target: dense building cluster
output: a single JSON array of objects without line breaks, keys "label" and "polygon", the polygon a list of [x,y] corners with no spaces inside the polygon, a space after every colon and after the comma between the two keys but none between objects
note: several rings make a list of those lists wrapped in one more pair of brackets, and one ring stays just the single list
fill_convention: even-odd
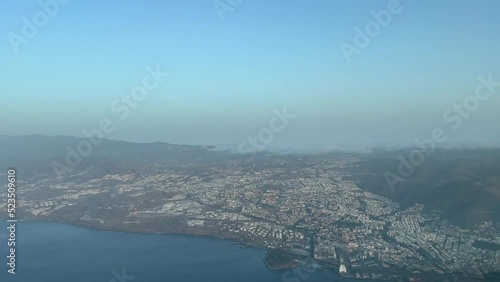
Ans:
[{"label": "dense building cluster", "polygon": [[208,235],[237,240],[248,245],[286,251],[297,256],[297,262],[314,260],[321,265],[338,269],[339,265],[345,265],[348,274],[355,277],[389,279],[427,274],[432,276],[458,274],[464,277],[480,278],[491,272],[500,271],[500,233],[491,222],[485,222],[472,229],[462,229],[449,223],[440,216],[439,211],[429,211],[419,204],[402,209],[397,202],[360,189],[352,179],[348,168],[356,165],[357,157],[310,158],[305,160],[278,158],[258,166],[254,163],[243,163],[229,171],[223,164],[214,163],[203,166],[178,168],[172,167],[123,172],[119,171],[103,172],[97,167],[90,167],[74,176],[63,179],[42,179],[31,182],[20,182],[19,199],[24,218],[35,220],[56,220],[104,229]]}]

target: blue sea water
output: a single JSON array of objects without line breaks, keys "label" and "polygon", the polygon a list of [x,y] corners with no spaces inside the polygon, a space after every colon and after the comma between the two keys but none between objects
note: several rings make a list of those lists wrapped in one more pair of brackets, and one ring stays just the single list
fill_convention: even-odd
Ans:
[{"label": "blue sea water", "polygon": [[168,235],[156,235],[98,231],[70,225],[48,222],[17,222],[16,243],[17,248],[16,267],[16,275],[7,274],[7,262],[8,248],[5,238],[6,228],[2,228],[0,239],[1,260],[0,269],[0,281],[45,282],[199,282],[312,282],[334,281],[338,278],[335,273],[327,270],[294,272],[290,271],[270,271],[264,264],[265,251],[253,248],[243,248],[229,241],[203,237]]}]

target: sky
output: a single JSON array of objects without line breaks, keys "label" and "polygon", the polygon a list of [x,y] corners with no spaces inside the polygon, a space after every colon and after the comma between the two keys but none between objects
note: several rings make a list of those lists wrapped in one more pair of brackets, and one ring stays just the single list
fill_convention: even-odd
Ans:
[{"label": "sky", "polygon": [[[0,134],[17,135],[34,134],[84,136],[82,130],[98,129],[102,120],[111,121],[113,129],[103,134],[106,138],[139,142],[160,141],[179,144],[238,144],[253,136],[269,134],[270,124],[283,109],[294,117],[284,122],[280,119],[265,142],[267,146],[312,147],[338,146],[404,145],[429,137],[436,128],[444,129],[451,143],[500,144],[500,87],[463,115],[446,112],[469,97],[473,103],[480,76],[500,82],[500,2],[495,0],[392,1],[273,0],[164,0],[160,1],[100,0],[59,0],[23,1],[5,0],[0,11],[0,82],[2,93]],[[120,99],[141,87],[156,68],[163,74],[142,99],[128,105]],[[351,46],[348,56],[342,46]],[[358,39],[364,36],[369,40],[368,44]],[[373,13],[390,17],[379,17],[378,22]]]}]

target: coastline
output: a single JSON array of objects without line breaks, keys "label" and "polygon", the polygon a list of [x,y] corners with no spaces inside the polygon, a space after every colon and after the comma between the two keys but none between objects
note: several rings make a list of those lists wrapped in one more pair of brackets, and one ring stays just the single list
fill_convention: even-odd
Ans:
[{"label": "coastline", "polygon": [[294,269],[300,267],[300,264],[294,262],[294,263],[289,262],[294,266],[292,266],[274,267],[270,265],[269,260],[269,258],[273,251],[277,251],[275,250],[272,250],[268,251],[264,259],[264,263],[268,269],[274,271],[285,270]]},{"label": "coastline", "polygon": [[[84,225],[80,225],[75,223],[53,220],[18,220],[18,223],[26,222],[37,223],[50,223],[63,224],[81,228],[93,231],[104,232],[109,232],[129,234],[152,235],[163,235],[182,236],[199,237],[197,238],[215,239],[222,240],[234,243],[238,243],[236,244],[257,249],[260,249],[266,251],[270,251],[264,247],[261,247],[241,242],[233,239],[210,235],[197,234],[191,233],[169,232],[151,232],[147,231],[143,232],[137,231],[131,231],[108,229],[102,229],[94,227]],[[0,220],[5,221],[8,219],[0,219]]]},{"label": "coastline", "polygon": [[[241,247],[257,249],[266,252],[264,257],[262,260],[267,269],[274,271],[284,271],[303,267],[305,267],[298,263],[291,267],[274,267],[268,264],[267,259],[272,252],[277,250],[242,242],[234,239],[217,236],[202,234],[198,234],[175,232],[159,232],[143,231],[145,232],[135,231],[118,230],[110,229],[98,228],[72,222],[67,222],[55,220],[46,219],[42,220],[18,220],[18,223],[46,223],[67,225],[92,231],[99,232],[121,233],[126,234],[151,235],[158,235],[162,236],[166,235],[171,236],[179,236],[184,237],[186,236],[196,238],[202,238],[214,240],[222,240],[233,245],[238,245]],[[344,277],[332,267],[324,267],[319,270],[328,270],[335,274],[338,278],[336,281],[349,281],[353,280],[356,281],[360,280],[371,281],[387,281],[385,280],[377,280],[364,278]],[[8,219],[0,219],[4,221]],[[283,249],[282,251],[286,253]]]}]

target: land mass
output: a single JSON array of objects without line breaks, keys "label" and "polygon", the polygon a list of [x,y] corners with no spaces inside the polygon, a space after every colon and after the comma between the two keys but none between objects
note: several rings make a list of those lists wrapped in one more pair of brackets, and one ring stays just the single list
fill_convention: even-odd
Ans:
[{"label": "land mass", "polygon": [[[68,156],[63,148],[79,143],[80,139],[68,137],[27,136],[21,137],[0,136],[0,146],[13,149],[0,151],[0,158],[7,160],[8,168],[16,168],[18,218],[23,220],[55,221],[104,230],[135,232],[201,235],[229,239],[271,251],[266,260],[268,267],[276,269],[314,265],[335,269],[343,263],[351,277],[371,279],[441,281],[448,279],[468,281],[485,281],[500,271],[500,227],[499,223],[500,183],[500,151],[438,151],[404,181],[391,188],[384,177],[385,171],[398,171],[398,155],[407,153],[380,150],[367,154],[352,153],[302,154],[279,155],[263,153],[250,157],[215,150],[211,147],[174,145],[163,143],[141,144],[104,140],[90,155],[83,157]],[[69,166],[69,170],[58,171],[55,164]],[[0,206],[7,204],[7,198],[2,198]]]}]

